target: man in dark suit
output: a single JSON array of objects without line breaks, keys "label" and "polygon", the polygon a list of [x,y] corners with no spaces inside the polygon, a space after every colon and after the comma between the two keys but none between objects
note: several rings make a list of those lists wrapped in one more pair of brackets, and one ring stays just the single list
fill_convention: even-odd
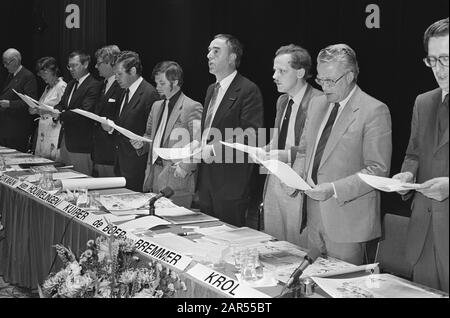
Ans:
[{"label": "man in dark suit", "polygon": [[0,93],[0,145],[26,152],[29,148],[30,140],[30,136],[32,132],[32,118],[28,111],[28,107],[13,90],[31,97],[37,100],[37,82],[34,74],[21,65],[21,53],[15,49],[11,48],[3,52],[3,65],[8,71],[8,77]]},{"label": "man in dark suit", "polygon": [[[265,159],[275,159],[292,165],[295,159],[306,119],[307,111],[311,98],[320,95],[320,91],[308,84],[306,80],[310,77],[311,58],[307,50],[295,45],[291,44],[279,48],[275,55],[273,67],[274,71],[273,78],[279,92],[284,94],[279,97],[277,103],[277,112],[274,126],[276,130],[271,141],[265,148]],[[300,232],[302,216],[298,208],[302,201],[300,196],[292,197],[286,193],[280,180],[275,176],[268,175],[264,189],[264,231],[280,240],[285,240],[300,246]]]},{"label": "man in dark suit", "polygon": [[393,177],[404,182],[413,182],[422,183],[421,188],[414,192],[406,193],[402,192],[406,199],[413,195],[412,212],[408,228],[406,252],[406,258],[412,268],[412,276],[414,281],[449,293],[449,127],[448,123],[449,115],[448,95],[449,91],[449,18],[435,22],[427,29],[424,36],[424,45],[428,56],[424,59],[425,65],[431,68],[438,84],[439,88],[427,92],[418,96],[414,106],[409,144],[405,156],[401,172]]},{"label": "man in dark suit", "polygon": [[[136,134],[141,136],[145,134],[147,120],[152,106],[159,96],[155,89],[152,85],[142,78],[142,66],[140,58],[137,53],[130,51],[123,51],[118,56],[115,63],[114,68],[116,79],[122,89],[126,89],[120,100],[119,113],[116,124]],[[147,160],[147,155],[139,156],[132,145],[130,139],[119,133],[110,129],[112,128],[103,124],[103,128],[110,133],[114,133],[114,141],[116,150],[115,163],[115,174],[126,178],[126,187],[134,191],[142,192]]]},{"label": "man in dark suit", "polygon": [[214,216],[228,223],[238,226],[245,226],[245,215],[249,202],[250,183],[254,164],[248,162],[247,155],[238,162],[236,161],[241,154],[227,150],[220,144],[220,140],[234,142],[247,143],[253,138],[253,146],[256,146],[256,130],[263,126],[263,100],[259,88],[251,81],[237,73],[242,53],[242,46],[236,38],[230,35],[218,34],[209,45],[208,62],[209,70],[216,78],[216,83],[209,86],[207,91],[202,118],[202,161],[199,168],[198,186],[200,206],[201,211]]},{"label": "man in dark suit", "polygon": [[62,139],[60,149],[60,157],[62,162],[69,165],[73,165],[75,170],[88,175],[92,174],[92,166],[91,153],[93,145],[93,121],[70,110],[75,109],[81,109],[86,111],[93,112],[99,96],[101,87],[101,83],[93,78],[89,73],[89,69],[90,56],[82,51],[74,51],[69,55],[68,68],[73,78],[68,84],[59,104],[54,107],[62,113],[53,117],[62,121]]},{"label": "man in dark suit", "polygon": [[[104,78],[99,100],[95,108],[95,113],[101,117],[105,117],[115,122],[119,112],[119,101],[123,94],[123,90],[115,79],[115,75],[113,69],[113,64],[114,60],[121,51],[116,45],[111,45],[100,48],[95,54],[97,62],[96,67],[100,76]],[[94,145],[92,153],[92,158],[94,165],[94,175],[100,177],[114,177],[114,162],[115,154],[114,139],[113,135],[106,133],[98,122],[94,122],[94,126],[93,139]]]}]

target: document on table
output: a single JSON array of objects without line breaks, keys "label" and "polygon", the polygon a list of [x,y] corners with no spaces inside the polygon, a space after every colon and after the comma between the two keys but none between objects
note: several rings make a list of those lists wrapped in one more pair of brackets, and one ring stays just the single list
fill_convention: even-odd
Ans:
[{"label": "document on table", "polygon": [[306,190],[311,189],[311,186],[308,184],[287,164],[277,160],[258,160],[257,155],[258,148],[242,144],[234,143],[220,142],[224,145],[248,153],[254,161],[261,163],[265,168],[280,179],[283,183],[292,188],[302,190]]},{"label": "document on table", "polygon": [[359,173],[358,172],[358,176],[366,183],[372,187],[379,190],[386,192],[392,192],[414,190],[422,188],[420,184],[404,183],[399,180],[395,179],[376,176]]},{"label": "document on table", "polygon": [[72,111],[86,117],[96,121],[102,124],[105,124],[110,126],[128,138],[133,140],[137,140],[150,143],[152,142],[151,140],[142,136],[140,136],[124,128],[119,126],[112,121],[113,120],[108,119],[105,117],[101,117],[93,113],[85,111],[85,110],[78,109],[74,109],[70,111]]},{"label": "document on table", "polygon": [[[81,173],[75,172],[56,172],[58,173],[53,173],[53,179],[56,180],[70,179],[81,178],[87,177],[87,175]],[[40,176],[37,174],[32,174],[34,175],[29,175],[24,178],[24,181],[33,182],[39,181]]]},{"label": "document on table", "polygon": [[204,239],[220,243],[232,243],[236,244],[243,243],[251,243],[268,241],[274,238],[273,237],[263,232],[258,231],[247,227],[243,227],[235,229],[229,231],[213,232],[208,235],[204,237]]},{"label": "document on table", "polygon": [[387,274],[374,274],[360,277],[344,279],[329,278],[313,277],[312,278],[318,285],[321,289],[334,298],[439,298],[443,296],[433,293],[419,287],[406,283],[391,275]]},{"label": "document on table", "polygon": [[120,227],[125,230],[150,229],[155,226],[162,225],[171,224],[168,222],[158,217],[154,216],[144,216],[146,217],[141,217],[121,224]]}]

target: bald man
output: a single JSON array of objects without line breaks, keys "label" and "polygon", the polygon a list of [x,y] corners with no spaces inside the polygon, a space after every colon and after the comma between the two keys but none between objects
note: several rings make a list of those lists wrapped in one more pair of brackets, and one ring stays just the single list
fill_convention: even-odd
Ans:
[{"label": "bald man", "polygon": [[32,131],[32,118],[28,111],[28,107],[13,90],[13,89],[20,93],[25,94],[37,100],[37,82],[34,74],[21,65],[21,53],[15,49],[11,48],[3,52],[3,66],[8,70],[8,76],[3,86],[0,91],[0,145],[26,152],[29,148],[30,138]]}]

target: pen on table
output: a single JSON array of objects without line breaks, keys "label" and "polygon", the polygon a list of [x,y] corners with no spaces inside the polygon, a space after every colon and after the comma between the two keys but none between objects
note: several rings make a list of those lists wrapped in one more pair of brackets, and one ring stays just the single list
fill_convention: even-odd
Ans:
[{"label": "pen on table", "polygon": [[196,232],[184,232],[182,233],[177,234],[180,236],[187,236],[195,234],[199,234]]}]

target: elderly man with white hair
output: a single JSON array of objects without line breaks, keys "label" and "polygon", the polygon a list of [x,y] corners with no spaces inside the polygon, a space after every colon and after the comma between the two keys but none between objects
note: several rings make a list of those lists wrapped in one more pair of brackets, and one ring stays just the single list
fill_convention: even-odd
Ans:
[{"label": "elderly man with white hair", "polygon": [[28,150],[30,142],[30,136],[32,132],[32,117],[28,111],[28,107],[13,90],[31,97],[37,100],[37,82],[33,73],[21,65],[21,54],[17,49],[9,48],[3,54],[3,65],[8,71],[8,76],[3,86],[0,91],[0,145],[15,149],[24,152]]},{"label": "elderly man with white hair", "polygon": [[322,49],[317,58],[317,73],[316,82],[322,86],[324,95],[312,99],[309,108],[305,127],[294,167],[295,171],[300,171],[312,186],[312,190],[306,190],[306,210],[309,247],[317,247],[324,254],[358,265],[364,262],[365,243],[381,235],[380,215],[380,193],[366,184],[357,176],[358,172],[385,177],[389,175],[392,145],[391,138],[391,118],[388,106],[363,92],[356,83],[359,71],[355,52],[347,44],[335,44]]}]

